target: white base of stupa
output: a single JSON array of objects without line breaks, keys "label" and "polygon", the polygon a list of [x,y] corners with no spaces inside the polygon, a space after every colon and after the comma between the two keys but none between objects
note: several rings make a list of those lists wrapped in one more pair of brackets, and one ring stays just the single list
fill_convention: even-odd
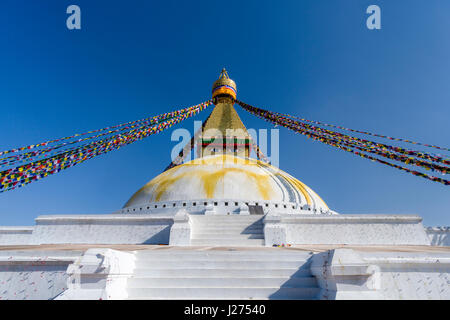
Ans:
[{"label": "white base of stupa", "polygon": [[124,215],[46,216],[37,217],[35,227],[0,227],[0,299],[450,299],[450,247],[431,245],[437,238],[440,245],[448,245],[448,228],[433,229],[432,237],[428,237],[420,217],[408,215],[297,215],[290,214],[244,215],[191,215],[182,210],[172,215],[152,214]]},{"label": "white base of stupa", "polygon": [[[35,226],[19,227],[0,227],[0,245],[79,244],[165,244],[186,246],[193,245],[226,245],[261,246],[309,244],[386,245],[428,245],[432,244],[449,245],[449,228],[423,228],[422,218],[416,215],[362,215],[346,214],[334,215],[269,213],[265,215],[232,214],[228,215],[189,214],[182,209],[175,213],[165,214],[54,215],[37,217]],[[253,224],[253,234],[249,232]]]},{"label": "white base of stupa", "polygon": [[450,299],[449,275],[450,269],[450,249],[443,247],[421,246],[298,246],[270,248],[264,247],[211,247],[137,246],[90,247],[86,245],[51,245],[53,246],[11,247],[9,251],[2,247],[0,253],[1,268],[0,279],[1,299],[219,299]]}]

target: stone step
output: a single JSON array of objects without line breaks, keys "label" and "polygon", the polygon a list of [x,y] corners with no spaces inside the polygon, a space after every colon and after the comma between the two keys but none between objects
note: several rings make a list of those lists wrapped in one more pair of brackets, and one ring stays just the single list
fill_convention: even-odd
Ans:
[{"label": "stone step", "polygon": [[314,287],[318,285],[315,278],[311,276],[308,277],[289,278],[287,277],[257,278],[253,277],[247,278],[229,278],[225,277],[215,278],[191,277],[179,278],[135,277],[129,278],[127,284],[127,288],[187,288],[191,287],[214,288],[239,288],[243,287],[254,288],[287,287],[291,288],[300,287]]},{"label": "stone step", "polygon": [[241,247],[264,246],[264,243],[265,245],[264,239],[220,239],[214,238],[216,239],[191,239],[191,241],[190,245],[193,246],[237,246]]},{"label": "stone step", "polygon": [[252,233],[248,234],[232,233],[215,233],[217,234],[211,233],[205,233],[201,232],[203,233],[195,233],[191,235],[191,240],[198,239],[237,239],[235,240],[241,239],[245,240],[246,239],[264,239],[264,234],[262,233]]},{"label": "stone step", "polygon": [[197,235],[202,235],[206,234],[213,235],[219,234],[230,235],[247,235],[260,234],[264,234],[262,230],[256,230],[258,229],[250,230],[230,230],[226,229],[222,230],[213,230],[207,229],[205,230],[200,230],[192,231],[191,236],[191,237],[195,237]]},{"label": "stone step", "polygon": [[190,215],[190,219],[191,221],[200,222],[219,221],[226,222],[233,222],[262,223],[264,219],[262,216],[255,217],[257,216],[204,216],[193,218]]},{"label": "stone step", "polygon": [[213,233],[222,232],[263,232],[264,230],[263,226],[255,226],[257,227],[245,225],[243,226],[231,226],[227,225],[223,226],[218,226],[214,225],[214,226],[200,226],[195,227],[195,226],[192,228],[193,232],[197,231]]},{"label": "stone step", "polygon": [[195,268],[173,269],[168,269],[162,268],[158,269],[154,268],[136,268],[133,273],[135,277],[162,277],[160,278],[169,277],[175,278],[196,277],[202,277],[206,278],[209,277],[216,278],[220,277],[225,278],[242,278],[253,277],[258,278],[269,277],[304,277],[311,276],[310,269],[305,267],[297,268],[288,268],[280,269],[282,268],[265,269],[261,268],[253,269],[246,269],[240,268],[230,269],[226,268],[206,269]]},{"label": "stone step", "polygon": [[164,262],[175,263],[181,261],[201,262],[203,263],[206,261],[225,261],[233,262],[246,261],[250,261],[259,263],[264,262],[280,261],[293,262],[297,263],[300,265],[309,265],[309,261],[305,260],[304,258],[298,257],[285,257],[281,256],[277,258],[269,259],[265,257],[261,257],[257,256],[253,257],[245,257],[245,260],[241,258],[232,256],[228,257],[216,257],[200,256],[194,257],[175,255],[170,257],[142,257],[136,260],[135,263],[150,264],[156,261],[160,262]]},{"label": "stone step", "polygon": [[192,222],[191,224],[193,228],[203,227],[203,228],[207,227],[208,228],[217,228],[221,229],[228,228],[263,228],[265,224],[259,223],[238,222],[216,221],[210,221],[206,222]]},{"label": "stone step", "polygon": [[265,217],[261,215],[190,215],[190,219],[194,221],[209,221],[207,220],[213,221],[211,220],[220,221],[262,221]]},{"label": "stone step", "polygon": [[193,221],[237,221],[256,222],[262,222],[264,218],[263,216],[249,215],[233,215],[235,216],[227,215],[205,215],[197,216],[193,217],[191,214],[190,219]]},{"label": "stone step", "polygon": [[269,288],[248,288],[244,287],[240,288],[211,288],[193,287],[191,288],[131,288],[127,290],[130,299],[178,299],[182,300],[201,299],[234,299],[238,300],[245,299],[287,299],[291,300],[300,299],[315,299],[319,292],[319,288],[315,287],[309,288],[281,288],[277,287]]},{"label": "stone step", "polygon": [[262,219],[265,217],[262,215],[244,215],[235,214],[231,215],[190,215],[191,220],[204,220],[202,221],[209,220],[224,220],[231,221],[229,220],[246,221],[257,221]]},{"label": "stone step", "polygon": [[189,219],[194,223],[198,224],[215,223],[228,223],[232,224],[233,223],[237,224],[241,224],[245,223],[249,225],[254,224],[263,224],[263,220],[262,218],[256,219],[238,218],[238,219],[231,217],[233,218],[227,217],[220,218],[205,217],[201,217],[203,218]]},{"label": "stone step", "polygon": [[136,259],[145,259],[168,260],[192,260],[209,258],[259,260],[297,260],[307,261],[311,256],[311,252],[284,248],[263,248],[260,250],[214,249],[200,249],[194,250],[190,248],[185,250],[174,249],[154,250],[140,250],[135,252]]},{"label": "stone step", "polygon": [[220,260],[216,259],[200,260],[148,260],[139,259],[135,263],[136,268],[160,269],[164,268],[169,269],[182,269],[186,268],[191,269],[197,268],[198,269],[231,268],[229,269],[238,268],[244,269],[277,268],[298,268],[304,264],[304,261],[259,261],[242,259],[234,260]]}]

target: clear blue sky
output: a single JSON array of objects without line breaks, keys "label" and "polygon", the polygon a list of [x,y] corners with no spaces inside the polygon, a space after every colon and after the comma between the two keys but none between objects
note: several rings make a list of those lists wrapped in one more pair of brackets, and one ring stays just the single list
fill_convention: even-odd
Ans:
[{"label": "clear blue sky", "polygon": [[[179,107],[192,105],[209,99],[211,86],[224,65],[238,85],[238,98],[250,104],[325,122],[449,147],[450,89],[450,1],[382,1],[378,0],[312,1],[97,1],[71,0],[37,1],[9,0],[2,2],[0,13],[0,150],[8,149],[159,114]],[[280,167],[309,185],[335,210],[342,213],[420,214],[426,225],[450,225],[450,188],[370,161],[292,133],[282,128],[280,132],[281,148]],[[110,213],[120,208],[137,189],[162,171],[169,162],[172,146],[169,131],[104,155],[20,189],[0,194],[0,225],[33,225],[35,216],[45,214],[87,214]],[[66,27],[66,7],[71,4],[80,5],[82,13],[82,30],[70,32]],[[366,8],[371,4],[380,5],[382,12],[382,30],[371,31],[366,28]],[[267,128],[266,123],[236,107],[247,128]],[[190,120],[180,125],[192,131],[194,123]],[[202,113],[195,119],[204,119],[208,113]]]}]

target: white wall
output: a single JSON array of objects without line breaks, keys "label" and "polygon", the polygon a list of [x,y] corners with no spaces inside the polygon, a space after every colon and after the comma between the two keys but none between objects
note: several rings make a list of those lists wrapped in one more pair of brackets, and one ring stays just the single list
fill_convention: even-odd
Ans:
[{"label": "white wall", "polygon": [[377,265],[379,269],[380,290],[384,299],[421,300],[450,300],[450,251],[438,251],[431,249],[427,252],[362,252],[361,256],[368,264]]},{"label": "white wall", "polygon": [[17,245],[28,244],[31,240],[32,235],[34,228],[33,226],[15,226],[11,227],[5,226],[0,226],[0,245]]},{"label": "white wall", "polygon": [[66,272],[68,266],[83,253],[79,251],[0,251],[0,300],[20,300],[24,299],[29,300],[37,299],[42,300],[53,299],[67,289],[67,282],[68,276]]},{"label": "white wall", "polygon": [[429,245],[430,241],[424,230],[421,217],[413,215],[355,215],[351,214],[343,215],[279,215],[271,213],[264,218],[264,230],[266,246],[286,244],[341,244],[364,245]]},{"label": "white wall", "polygon": [[382,251],[342,249],[331,250],[317,254],[312,257],[311,271],[315,275],[321,289],[319,299],[351,299],[426,300],[450,300],[450,288],[449,284],[450,278],[450,252],[429,250],[410,252],[401,252],[402,247],[398,247],[396,252]]},{"label": "white wall", "polygon": [[427,227],[425,230],[433,246],[450,246],[450,227]]},{"label": "white wall", "polygon": [[41,216],[36,219],[36,224],[29,244],[60,244],[64,243],[77,244],[169,244],[170,227],[173,223],[173,215],[126,215],[120,214],[114,215],[111,214],[107,215],[77,215]]}]

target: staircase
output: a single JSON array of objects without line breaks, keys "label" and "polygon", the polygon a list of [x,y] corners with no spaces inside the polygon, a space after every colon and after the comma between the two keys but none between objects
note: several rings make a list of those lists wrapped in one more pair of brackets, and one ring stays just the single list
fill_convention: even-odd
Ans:
[{"label": "staircase", "polygon": [[315,279],[310,272],[308,259],[312,256],[307,252],[296,250],[292,248],[232,248],[168,247],[160,250],[144,250],[136,252],[135,269],[132,276],[127,280],[128,299],[298,299],[315,299],[320,292]]},{"label": "staircase", "polygon": [[192,232],[191,237],[191,246],[243,246],[247,247],[258,246],[264,246],[264,241],[263,224],[262,222],[263,216],[259,215],[240,215],[235,214],[231,215],[190,215]]}]

